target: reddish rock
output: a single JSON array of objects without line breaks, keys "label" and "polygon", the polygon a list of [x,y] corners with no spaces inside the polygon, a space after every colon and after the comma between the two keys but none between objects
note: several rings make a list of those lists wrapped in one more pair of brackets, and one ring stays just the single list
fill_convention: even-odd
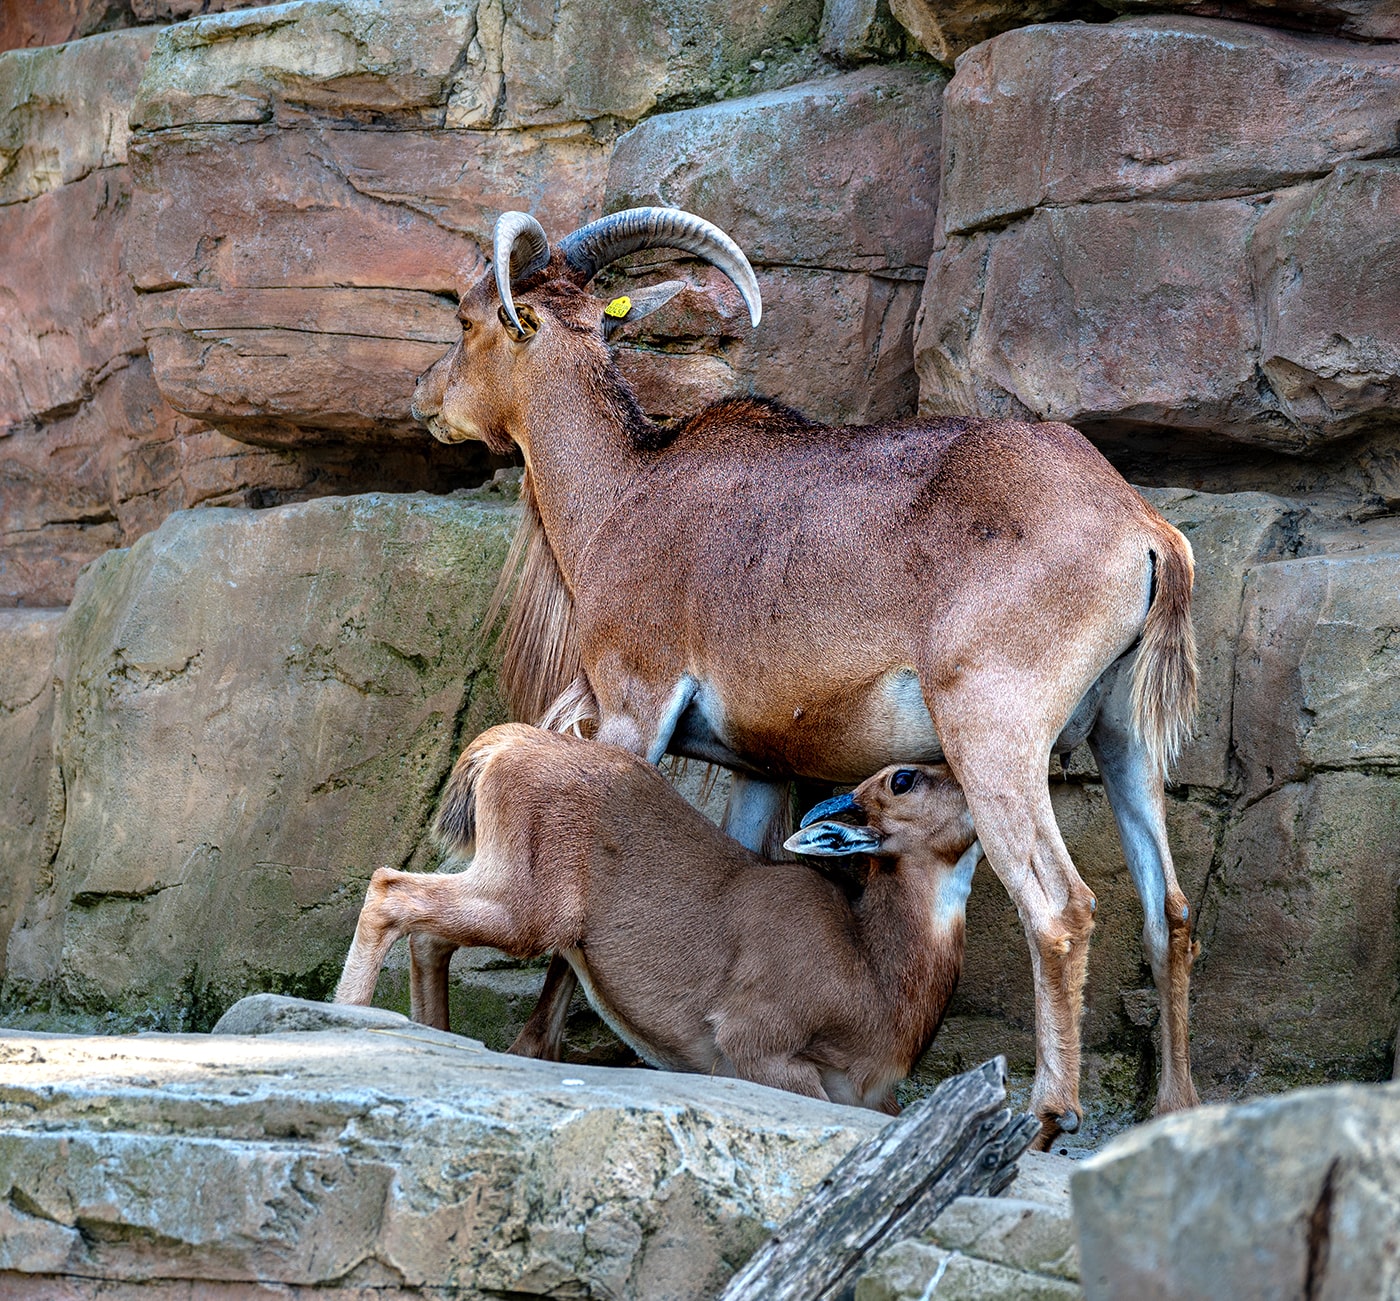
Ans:
[{"label": "reddish rock", "polygon": [[1065,420],[1083,427],[1160,425],[1291,448],[1306,442],[1256,382],[1259,330],[1245,253],[1263,205],[1239,199],[1183,204],[1152,201],[1040,209],[1000,233],[950,238],[932,257],[916,346],[922,411]]},{"label": "reddish rock", "polygon": [[1159,19],[1104,25],[1043,26],[1009,32],[962,58],[945,97],[943,224],[950,235],[965,233],[1039,207],[1151,199],[1213,199],[1266,192],[1314,177],[1346,159],[1389,154],[1395,147],[1395,104],[1400,94],[1400,51],[1200,19]]},{"label": "reddish rock", "polygon": [[975,45],[1010,29],[1072,16],[1085,7],[1074,0],[889,0],[893,16],[909,33],[919,47],[942,62],[952,64],[957,57]]},{"label": "reddish rock", "polygon": [[1238,20],[1371,41],[1400,41],[1400,0],[1103,0],[1107,7],[1126,13],[1146,11],[1154,13],[1178,12],[1207,17]]},{"label": "reddish rock", "polygon": [[1393,162],[1364,160],[1393,152],[1400,63],[1396,50],[1197,19],[1156,20],[1097,26],[1049,26],[1006,33],[963,58],[947,93],[941,240],[931,262],[916,350],[923,410],[1061,419],[1122,440],[1145,428],[1177,430],[1295,453],[1392,423],[1400,406],[1400,326],[1389,289],[1400,270],[1395,230],[1400,194]]},{"label": "reddish rock", "polygon": [[146,24],[176,22],[199,14],[278,3],[278,0],[8,0],[0,9],[0,51],[58,45],[97,33]]},{"label": "reddish rock", "polygon": [[1261,222],[1254,241],[1254,274],[1262,293],[1261,370],[1291,424],[1320,439],[1372,428],[1393,429],[1400,406],[1400,165],[1389,161],[1344,163],[1319,185],[1301,187],[1281,197]]}]

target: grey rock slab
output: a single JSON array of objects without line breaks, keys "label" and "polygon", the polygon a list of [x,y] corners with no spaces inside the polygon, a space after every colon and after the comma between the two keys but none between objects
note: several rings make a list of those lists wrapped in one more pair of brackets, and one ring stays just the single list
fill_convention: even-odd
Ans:
[{"label": "grey rock slab", "polygon": [[609,166],[606,210],[651,204],[673,205],[699,213],[721,224],[755,263],[922,276],[933,242],[938,193],[943,77],[924,68],[887,67],[823,78],[780,90],[653,117],[620,138]]},{"label": "grey rock slab", "polygon": [[1099,1298],[1229,1297],[1241,1301],[1400,1296],[1400,1086],[1341,1085],[1300,1091],[1230,1107],[1205,1107],[1161,1119],[1120,1137],[1074,1172],[1072,1191],[1086,1297]]},{"label": "grey rock slab", "polygon": [[[267,993],[246,996],[228,1009],[215,1024],[211,1034],[256,1035],[282,1033],[306,1033],[331,1030],[386,1029],[426,1034],[430,1037],[441,1033],[417,1025],[403,1014],[383,1008],[327,1003]],[[443,1035],[449,1043],[457,1037]]]},{"label": "grey rock slab", "polygon": [[425,831],[460,742],[502,716],[481,622],[518,516],[514,509],[451,497],[367,495],[254,511],[210,509],[177,513],[126,551],[110,552],[86,573],[59,631],[55,671],[55,759],[63,784],[61,835],[49,867],[10,935],[5,1005],[120,1016],[125,1027],[203,1028],[238,997],[263,988],[319,996],[338,976],[369,874],[383,863],[430,868],[436,860]]},{"label": "grey rock slab", "polygon": [[881,1128],[883,1118],[736,1081],[544,1063],[499,1055],[419,1029],[375,1028],[246,1036],[142,1036],[112,1039],[9,1034],[0,1037],[0,1182],[13,1191],[1,1209],[0,1271],[125,1282],[145,1279],[256,1280],[265,1285],[334,1285],[354,1272],[406,1287],[649,1298],[708,1298],[848,1149]]},{"label": "grey rock slab", "polygon": [[0,610],[0,981],[4,975],[4,948],[12,926],[41,881],[57,830],[55,774],[52,761],[53,663],[63,611],[47,609]]}]

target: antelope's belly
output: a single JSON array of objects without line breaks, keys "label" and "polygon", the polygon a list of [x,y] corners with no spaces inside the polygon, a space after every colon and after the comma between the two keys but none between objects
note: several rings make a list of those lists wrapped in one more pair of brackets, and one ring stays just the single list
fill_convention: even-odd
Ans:
[{"label": "antelope's belly", "polygon": [[797,693],[777,683],[765,683],[773,690],[761,693],[748,684],[701,683],[694,707],[705,726],[723,746],[765,770],[845,783],[857,783],[892,762],[937,762],[943,757],[939,740],[913,667],[903,666],[889,670],[869,683],[835,685],[825,691]]}]

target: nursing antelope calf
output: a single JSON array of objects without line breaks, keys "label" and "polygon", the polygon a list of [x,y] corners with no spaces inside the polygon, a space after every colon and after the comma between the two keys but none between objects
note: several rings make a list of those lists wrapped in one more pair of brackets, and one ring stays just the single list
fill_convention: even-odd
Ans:
[{"label": "nursing antelope calf", "polygon": [[933,1037],[957,981],[963,955],[964,907],[980,851],[963,793],[943,765],[893,766],[810,813],[787,847],[807,855],[868,855],[864,888],[855,902],[811,866],[763,859],[723,833],[683,801],[655,767],[624,749],[513,723],[489,729],[466,750],[454,770],[435,828],[446,849],[475,857],[460,874],[415,874],[382,868],[374,873],[335,998],[340,1003],[369,1003],[388,948],[404,935],[433,938],[416,970],[415,1015],[447,1029],[447,960],[458,945],[487,945],[519,958],[559,951],[575,971],[595,1009],[642,1058],[664,1069],[734,1076],[820,1098],[895,1112],[892,1091]]}]

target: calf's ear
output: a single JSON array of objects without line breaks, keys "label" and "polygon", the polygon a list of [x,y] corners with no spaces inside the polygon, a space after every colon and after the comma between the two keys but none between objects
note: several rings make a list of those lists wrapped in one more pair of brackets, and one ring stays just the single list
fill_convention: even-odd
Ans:
[{"label": "calf's ear", "polygon": [[878,853],[883,838],[869,826],[854,826],[843,822],[823,821],[814,823],[801,829],[784,842],[784,848],[794,853],[812,856],[843,856]]}]

